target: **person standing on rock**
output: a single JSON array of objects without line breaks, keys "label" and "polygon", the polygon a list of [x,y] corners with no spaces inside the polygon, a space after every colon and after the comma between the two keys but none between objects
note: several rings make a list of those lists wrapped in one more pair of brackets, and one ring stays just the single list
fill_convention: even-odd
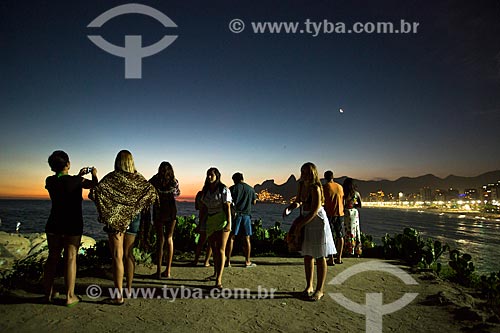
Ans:
[{"label": "person standing on rock", "polygon": [[[74,292],[76,277],[76,260],[83,231],[82,200],[82,188],[91,189],[98,183],[97,168],[82,168],[77,176],[69,176],[70,162],[68,154],[59,150],[53,152],[48,159],[48,163],[51,169],[55,174],[46,178],[46,183],[45,187],[48,191],[51,199],[52,206],[45,230],[47,238],[49,253],[44,269],[44,280],[45,298],[47,302],[52,302],[53,297],[57,294],[53,289],[54,280],[56,273],[56,268],[62,252],[64,251],[65,268],[64,272],[66,291],[66,306],[70,307],[76,305],[80,299]],[[81,177],[90,172],[92,176],[92,181]]]}]

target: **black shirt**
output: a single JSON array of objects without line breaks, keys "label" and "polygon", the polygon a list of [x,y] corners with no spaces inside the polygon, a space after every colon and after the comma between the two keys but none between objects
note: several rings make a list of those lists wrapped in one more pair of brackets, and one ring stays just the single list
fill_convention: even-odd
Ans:
[{"label": "black shirt", "polygon": [[83,178],[80,176],[65,175],[59,176],[54,175],[47,177],[45,187],[48,191],[52,202],[51,212],[46,225],[46,232],[50,233],[75,236],[83,234],[82,199],[82,192]]}]

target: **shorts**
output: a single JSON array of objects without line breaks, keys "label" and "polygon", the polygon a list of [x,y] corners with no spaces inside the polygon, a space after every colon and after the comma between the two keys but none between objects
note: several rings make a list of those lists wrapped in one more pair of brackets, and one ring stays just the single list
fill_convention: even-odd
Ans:
[{"label": "shorts", "polygon": [[343,238],[345,235],[344,216],[335,216],[331,217],[328,217],[330,224],[331,229],[337,239]]},{"label": "shorts", "polygon": [[[240,234],[244,236],[251,236],[252,234],[251,219],[250,215],[245,215],[237,214],[233,222],[233,228],[232,228],[234,235],[238,235]],[[240,228],[242,229],[240,233]]]},{"label": "shorts", "polygon": [[[139,229],[140,225],[141,218],[141,214],[137,214],[139,215],[135,216],[130,224],[127,228],[125,232],[126,234],[135,235],[136,235]],[[121,232],[117,230],[108,226],[109,225],[105,225],[103,229],[106,233],[116,234]]]},{"label": "shorts", "polygon": [[140,225],[141,218],[139,213],[132,221],[130,225],[128,227],[126,231],[126,233],[132,235],[136,235],[139,229]]}]

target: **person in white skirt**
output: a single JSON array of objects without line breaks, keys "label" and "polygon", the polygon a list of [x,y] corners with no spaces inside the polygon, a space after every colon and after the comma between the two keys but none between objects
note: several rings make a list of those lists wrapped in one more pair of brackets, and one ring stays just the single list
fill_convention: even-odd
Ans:
[{"label": "person in white skirt", "polygon": [[[300,251],[304,258],[304,262],[306,282],[306,289],[302,292],[302,296],[310,301],[318,301],[324,297],[324,287],[327,271],[327,266],[326,257],[337,253],[326,213],[323,207],[324,199],[322,186],[316,166],[312,162],[307,162],[301,168],[301,174],[298,191],[295,201],[284,210],[283,216],[289,215],[291,211],[297,208],[301,207],[301,216],[293,222],[295,225],[293,237],[297,239],[302,237],[303,239]],[[313,288],[314,270],[314,263],[315,259],[317,268],[317,281],[316,288]]]}]

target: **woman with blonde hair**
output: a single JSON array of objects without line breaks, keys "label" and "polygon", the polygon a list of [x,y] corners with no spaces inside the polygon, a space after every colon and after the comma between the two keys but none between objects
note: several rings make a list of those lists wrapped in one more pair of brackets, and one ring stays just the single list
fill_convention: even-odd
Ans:
[{"label": "woman with blonde hair", "polygon": [[[301,217],[295,222],[294,235],[296,239],[303,237],[301,248],[301,253],[304,257],[304,262],[306,282],[306,288],[301,295],[310,301],[319,301],[324,295],[324,284],[326,279],[327,267],[326,258],[330,255],[336,254],[336,251],[329,223],[323,205],[324,200],[322,187],[316,167],[313,163],[309,162],[302,165],[298,191],[295,201],[284,210],[283,216],[289,215],[292,210],[300,207],[301,211]],[[317,284],[315,289],[313,288],[314,270],[314,263],[315,259],[317,267]]]},{"label": "woman with blonde hair", "polygon": [[[157,266],[156,279],[163,278],[171,278],[171,268],[174,250],[173,235],[176,222],[177,208],[175,198],[180,195],[179,184],[175,177],[172,165],[168,162],[163,161],[158,168],[158,173],[152,177],[149,181],[156,189],[159,196],[159,201],[153,205],[153,219],[155,228],[157,235]],[[162,274],[161,269],[164,253],[165,237],[166,239],[166,269]]]},{"label": "woman with blonde hair", "polygon": [[117,291],[118,297],[109,301],[116,306],[124,304],[123,293],[123,282],[124,270],[127,281],[127,291],[130,296],[135,266],[135,262],[132,250],[140,222],[140,213],[143,209],[151,206],[157,199],[157,193],[155,189],[135,168],[134,162],[131,152],[122,149],[117,155],[115,161],[115,170],[105,176],[93,190],[90,196],[96,205],[100,222],[105,224],[104,230],[108,233],[109,244],[112,257],[112,266],[114,285]]},{"label": "woman with blonde hair", "polygon": [[229,190],[221,181],[221,174],[217,168],[212,167],[207,170],[205,183],[202,192],[200,201],[207,208],[200,210],[200,221],[206,221],[206,233],[208,240],[213,252],[214,264],[214,274],[211,278],[215,279],[215,288],[222,288],[222,277],[224,269],[225,257],[225,250],[232,223],[231,218],[230,207],[232,200],[231,194]]}]

